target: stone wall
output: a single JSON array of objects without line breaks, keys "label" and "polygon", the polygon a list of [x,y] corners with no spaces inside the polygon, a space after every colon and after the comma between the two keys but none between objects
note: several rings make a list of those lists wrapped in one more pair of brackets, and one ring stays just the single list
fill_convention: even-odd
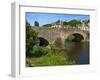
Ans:
[{"label": "stone wall", "polygon": [[50,43],[53,43],[56,39],[60,37],[61,39],[62,37],[62,41],[63,40],[69,36],[70,35],[76,33],[80,34],[84,37],[84,41],[88,41],[89,39],[89,31],[85,30],[87,31],[83,30],[82,30],[75,28],[46,28],[40,27],[36,28],[36,27],[32,29],[37,30],[35,31],[39,32],[38,38],[39,37],[41,37],[45,39]]}]

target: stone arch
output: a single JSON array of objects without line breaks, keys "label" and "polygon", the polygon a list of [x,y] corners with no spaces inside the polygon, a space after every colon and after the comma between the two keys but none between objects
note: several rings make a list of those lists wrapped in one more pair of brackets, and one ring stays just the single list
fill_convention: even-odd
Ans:
[{"label": "stone arch", "polygon": [[80,42],[81,41],[85,41],[86,37],[86,34],[78,32],[72,32],[74,33],[70,33],[64,38],[66,39],[70,37],[70,36],[74,36],[74,38],[72,38],[72,41]]},{"label": "stone arch", "polygon": [[39,41],[39,46],[41,46],[45,47],[49,45],[49,41],[46,39],[42,37],[38,37]]}]

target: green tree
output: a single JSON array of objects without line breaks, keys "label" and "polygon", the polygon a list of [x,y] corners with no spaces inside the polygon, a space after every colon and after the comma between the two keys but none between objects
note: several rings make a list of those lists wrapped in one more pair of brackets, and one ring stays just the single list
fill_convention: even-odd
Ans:
[{"label": "green tree", "polygon": [[58,20],[57,19],[56,24],[60,24],[60,22],[62,21]]},{"label": "green tree", "polygon": [[26,27],[30,27],[31,26],[27,20],[26,21]]},{"label": "green tree", "polygon": [[84,20],[82,21],[87,27],[90,22],[89,18],[88,20]]},{"label": "green tree", "polygon": [[68,24],[69,23],[65,21],[64,20],[63,25],[67,26]]},{"label": "green tree", "polygon": [[69,26],[73,27],[77,27],[77,26],[82,24],[82,22],[78,20],[72,19],[74,20],[70,20],[68,23]]},{"label": "green tree", "polygon": [[51,24],[47,24],[43,25],[43,27],[51,27],[53,25]]},{"label": "green tree", "polygon": [[38,36],[37,38],[38,33],[34,30],[32,28],[28,22],[26,20],[26,56],[27,56],[31,55],[33,48],[33,47],[37,42]]},{"label": "green tree", "polygon": [[39,23],[40,22],[36,21],[34,22],[34,26],[39,27]]}]

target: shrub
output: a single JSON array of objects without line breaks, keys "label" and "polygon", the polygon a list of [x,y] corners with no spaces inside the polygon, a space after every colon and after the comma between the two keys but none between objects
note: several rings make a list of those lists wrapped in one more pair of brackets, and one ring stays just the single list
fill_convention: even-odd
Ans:
[{"label": "shrub", "polygon": [[55,42],[54,43],[55,47],[58,48],[63,48],[63,43],[61,38],[57,38]]},{"label": "shrub", "polygon": [[47,48],[43,48],[39,47],[41,48],[33,48],[33,49],[32,53],[34,57],[40,57],[47,54],[48,52]]}]

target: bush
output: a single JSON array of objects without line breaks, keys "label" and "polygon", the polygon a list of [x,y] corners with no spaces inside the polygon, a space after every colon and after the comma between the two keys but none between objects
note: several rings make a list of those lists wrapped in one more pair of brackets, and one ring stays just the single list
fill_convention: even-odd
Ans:
[{"label": "bush", "polygon": [[48,52],[47,48],[33,48],[33,49],[32,53],[34,57],[40,57],[47,54]]},{"label": "bush", "polygon": [[63,48],[63,43],[61,38],[57,38],[55,42],[54,43],[55,47],[58,48]]}]

